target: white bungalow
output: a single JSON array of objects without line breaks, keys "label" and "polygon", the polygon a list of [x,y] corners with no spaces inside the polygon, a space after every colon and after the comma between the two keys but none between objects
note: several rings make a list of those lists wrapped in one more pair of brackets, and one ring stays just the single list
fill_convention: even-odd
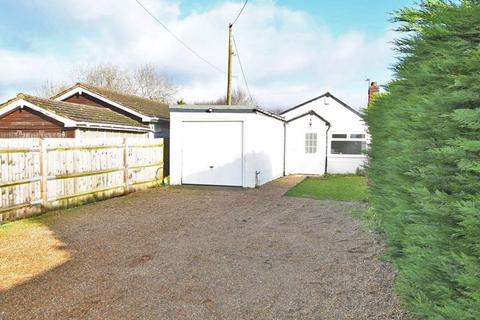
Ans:
[{"label": "white bungalow", "polygon": [[285,174],[310,174],[319,175],[327,173],[337,174],[342,173],[353,173],[362,168],[366,160],[365,152],[368,144],[368,130],[360,113],[328,92],[320,96],[285,111],[281,114],[286,120],[286,141]]}]

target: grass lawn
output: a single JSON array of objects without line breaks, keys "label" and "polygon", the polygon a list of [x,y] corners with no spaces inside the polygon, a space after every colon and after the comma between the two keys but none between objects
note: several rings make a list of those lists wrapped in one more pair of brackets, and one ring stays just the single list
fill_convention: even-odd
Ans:
[{"label": "grass lawn", "polygon": [[64,263],[70,259],[70,253],[66,249],[66,245],[55,233],[48,225],[52,221],[58,218],[59,216],[55,211],[39,216],[11,222],[0,225],[0,293],[16,286],[50,270]]},{"label": "grass lawn", "polygon": [[323,177],[308,177],[305,180],[288,191],[287,195],[295,197],[304,197],[322,200],[353,201],[367,201],[367,183],[365,177],[354,175],[328,175]]}]

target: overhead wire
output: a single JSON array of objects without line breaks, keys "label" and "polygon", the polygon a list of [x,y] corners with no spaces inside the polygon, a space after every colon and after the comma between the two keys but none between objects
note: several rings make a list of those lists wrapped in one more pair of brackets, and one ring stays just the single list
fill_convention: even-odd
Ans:
[{"label": "overhead wire", "polygon": [[226,74],[226,72],[212,63],[202,56],[186,43],[174,33],[161,21],[149,10],[138,0],[135,0],[139,6],[159,24],[176,40],[188,50],[198,58],[206,63],[213,68],[220,72],[224,74]]},{"label": "overhead wire", "polygon": [[242,75],[247,91],[248,95],[249,95],[250,101],[253,104],[255,104],[253,97],[250,90],[246,76],[244,70],[237,44],[234,36],[232,34],[232,38],[234,45],[236,53],[237,59],[238,60]]},{"label": "overhead wire", "polygon": [[[152,18],[161,26],[176,40],[184,47],[194,55],[201,60],[216,70],[226,75],[226,72],[202,56],[173,32],[158,18],[147,8],[143,4],[140,0],[135,0],[138,5]],[[253,96],[252,96],[245,73],[238,48],[237,44],[233,35],[232,38],[235,48],[237,54],[236,55],[238,60],[242,75],[251,103],[254,104]],[[244,11],[247,4],[248,4],[249,0],[246,0],[234,20],[230,25],[232,27],[238,20],[241,16]]]},{"label": "overhead wire", "polygon": [[232,24],[231,22],[231,26],[233,26],[237,21],[243,12],[249,0],[246,0],[241,9],[234,20]]}]

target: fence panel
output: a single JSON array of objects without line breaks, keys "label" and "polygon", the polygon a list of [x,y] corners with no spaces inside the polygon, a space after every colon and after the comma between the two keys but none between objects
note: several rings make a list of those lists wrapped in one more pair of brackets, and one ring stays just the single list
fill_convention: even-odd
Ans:
[{"label": "fence panel", "polygon": [[39,204],[41,200],[40,189],[40,144],[39,139],[24,139],[20,140],[14,139],[0,139],[0,216],[10,208],[20,210],[28,207],[31,205]]},{"label": "fence panel", "polygon": [[84,195],[116,188],[123,186],[123,151],[124,145],[122,139],[97,140],[93,139],[52,139],[47,142],[48,183],[47,188],[49,201],[63,200],[80,195]]},{"label": "fence panel", "polygon": [[163,179],[163,158],[164,146],[163,139],[157,139],[155,140],[162,140],[155,143],[145,143],[145,141],[139,140],[129,140],[127,156],[128,169],[128,173],[130,184],[135,185],[150,181]]},{"label": "fence panel", "polygon": [[51,209],[71,206],[98,199],[111,197],[161,183],[163,179],[163,160],[164,146],[163,139],[0,139],[0,222],[20,218]]}]

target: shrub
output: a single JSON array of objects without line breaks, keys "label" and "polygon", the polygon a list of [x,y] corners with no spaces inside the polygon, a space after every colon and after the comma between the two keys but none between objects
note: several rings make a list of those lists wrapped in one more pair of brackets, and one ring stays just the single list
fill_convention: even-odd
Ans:
[{"label": "shrub", "polygon": [[386,94],[380,96],[368,110],[366,117],[372,137],[368,173],[373,222],[381,229],[390,248],[389,256],[398,268],[397,288],[413,315],[427,319],[480,319],[480,1],[467,1],[425,0],[416,7],[403,9],[396,13],[393,21],[400,22],[404,37],[394,43],[400,56],[394,68],[395,78],[386,88]]}]

